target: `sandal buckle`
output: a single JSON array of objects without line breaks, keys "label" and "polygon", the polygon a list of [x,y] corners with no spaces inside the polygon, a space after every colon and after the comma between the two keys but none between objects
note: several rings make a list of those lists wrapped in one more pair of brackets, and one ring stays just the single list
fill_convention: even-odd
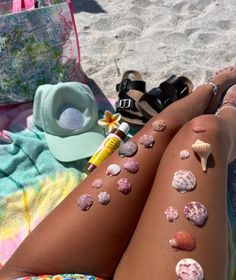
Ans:
[{"label": "sandal buckle", "polygon": [[127,109],[131,107],[131,99],[121,99],[119,102],[119,108],[126,109]]}]

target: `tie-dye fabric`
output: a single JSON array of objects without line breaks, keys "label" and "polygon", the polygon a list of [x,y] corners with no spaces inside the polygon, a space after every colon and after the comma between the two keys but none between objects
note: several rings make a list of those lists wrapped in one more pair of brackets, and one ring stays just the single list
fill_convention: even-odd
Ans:
[{"label": "tie-dye fabric", "polygon": [[102,280],[104,279],[100,278],[94,276],[81,274],[61,274],[59,275],[55,275],[53,276],[47,275],[35,277],[27,277],[19,278],[16,280]]}]

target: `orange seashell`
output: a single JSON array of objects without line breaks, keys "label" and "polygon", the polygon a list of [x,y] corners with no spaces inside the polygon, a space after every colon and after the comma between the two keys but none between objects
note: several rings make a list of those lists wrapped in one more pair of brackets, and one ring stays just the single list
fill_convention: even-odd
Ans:
[{"label": "orange seashell", "polygon": [[194,236],[190,233],[185,231],[180,231],[176,233],[173,238],[169,240],[169,244],[170,244],[172,248],[179,250],[191,251],[195,249],[196,245],[196,240]]}]

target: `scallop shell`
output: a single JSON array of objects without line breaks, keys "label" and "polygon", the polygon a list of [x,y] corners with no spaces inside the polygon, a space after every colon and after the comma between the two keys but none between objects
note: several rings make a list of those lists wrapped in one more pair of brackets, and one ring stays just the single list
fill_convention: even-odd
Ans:
[{"label": "scallop shell", "polygon": [[184,210],[184,214],[186,218],[192,222],[193,225],[200,226],[200,227],[204,225],[208,217],[208,213],[206,207],[202,204],[199,202],[194,201],[185,205]]},{"label": "scallop shell", "polygon": [[129,182],[127,178],[122,178],[118,180],[118,189],[121,193],[126,194],[127,194],[131,191],[132,187],[130,182]]},{"label": "scallop shell", "polygon": [[201,133],[206,132],[206,129],[204,127],[196,126],[198,127],[194,127],[193,130],[195,133]]},{"label": "scallop shell", "polygon": [[129,160],[125,161],[123,165],[125,170],[126,170],[131,173],[135,173],[138,172],[139,168],[139,164],[138,161],[137,161],[134,159],[127,159]]},{"label": "scallop shell", "polygon": [[111,196],[106,192],[100,192],[98,195],[98,199],[99,203],[103,205],[107,205],[110,201],[111,200]]},{"label": "scallop shell", "polygon": [[106,172],[107,175],[110,176],[115,176],[119,174],[121,170],[120,166],[116,164],[112,164],[108,166]]},{"label": "scallop shell", "polygon": [[122,157],[130,157],[132,156],[137,152],[138,148],[137,144],[133,141],[129,140],[131,141],[129,141],[120,146],[119,151],[119,155]]},{"label": "scallop shell", "polygon": [[200,157],[202,169],[205,173],[207,169],[207,162],[208,158],[211,153],[211,146],[210,144],[200,140],[196,140],[196,141],[192,146],[194,152]]},{"label": "scallop shell", "polygon": [[86,211],[90,209],[90,208],[93,204],[93,199],[91,195],[89,194],[84,194],[82,195],[81,195],[77,201],[78,206],[80,207],[82,211]]},{"label": "scallop shell", "polygon": [[181,157],[179,158],[183,160],[189,158],[190,154],[188,150],[184,149],[185,150],[181,150],[179,156]]},{"label": "scallop shell", "polygon": [[180,231],[176,233],[175,234],[173,238],[169,240],[169,244],[170,244],[172,248],[180,250],[191,251],[195,249],[196,245],[196,240],[194,236],[190,233],[186,231]]},{"label": "scallop shell", "polygon": [[203,270],[201,266],[196,260],[189,258],[184,258],[179,261],[176,266],[176,273],[179,279],[180,280],[203,280],[204,278],[204,274]]},{"label": "scallop shell", "polygon": [[91,186],[94,188],[98,189],[102,187],[103,183],[102,179],[98,179],[100,178],[96,179],[92,182]]},{"label": "scallop shell", "polygon": [[151,135],[144,134],[144,135],[139,138],[139,143],[143,145],[144,145],[145,148],[149,148],[153,147],[155,140],[153,136]]},{"label": "scallop shell", "polygon": [[152,122],[152,127],[154,131],[158,131],[160,132],[165,130],[166,128],[166,124],[164,120],[154,120],[156,121]]},{"label": "scallop shell", "polygon": [[173,177],[172,184],[173,188],[182,193],[193,190],[195,188],[196,184],[196,179],[191,171],[185,170],[180,170],[176,172],[175,172]]},{"label": "scallop shell", "polygon": [[179,215],[178,210],[171,206],[170,206],[165,210],[165,214],[167,221],[172,222],[173,222],[177,219]]}]

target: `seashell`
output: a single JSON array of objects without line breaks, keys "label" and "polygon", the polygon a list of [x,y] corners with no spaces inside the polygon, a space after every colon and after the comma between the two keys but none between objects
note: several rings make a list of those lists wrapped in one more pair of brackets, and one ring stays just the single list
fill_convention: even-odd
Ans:
[{"label": "seashell", "polygon": [[176,273],[179,279],[180,280],[203,280],[204,278],[204,274],[203,270],[201,266],[196,260],[189,258],[184,258],[179,261],[176,266]]},{"label": "seashell", "polygon": [[167,221],[172,222],[173,222],[178,218],[179,214],[178,215],[178,210],[171,206],[169,207],[165,210],[165,214]]},{"label": "seashell", "polygon": [[81,195],[77,201],[78,206],[80,207],[82,211],[86,211],[90,209],[89,208],[93,205],[93,199],[91,195],[89,194],[84,194],[82,195]]},{"label": "seashell", "polygon": [[206,129],[204,127],[196,126],[198,127],[194,127],[193,130],[195,133],[201,133],[206,132]]},{"label": "seashell", "polygon": [[100,192],[98,195],[98,199],[99,203],[103,205],[107,205],[110,201],[111,200],[111,196],[106,192]]},{"label": "seashell", "polygon": [[94,188],[98,189],[102,187],[103,183],[104,182],[100,179],[96,179],[92,182],[91,186]]},{"label": "seashell", "polygon": [[119,174],[121,170],[120,166],[116,164],[113,164],[109,165],[106,171],[106,174],[109,176],[115,176]]},{"label": "seashell", "polygon": [[204,225],[208,217],[208,213],[206,207],[202,204],[199,202],[194,201],[185,205],[184,210],[184,214],[186,218],[192,222],[192,224],[200,227]]},{"label": "seashell", "polygon": [[169,244],[170,244],[172,248],[179,250],[191,251],[195,249],[196,245],[196,240],[194,236],[190,233],[186,231],[180,231],[176,233],[175,234],[173,238],[169,240]]},{"label": "seashell", "polygon": [[165,130],[166,128],[166,124],[164,120],[154,120],[156,121],[152,122],[152,127],[154,131],[158,131],[160,132]]},{"label": "seashell", "polygon": [[137,161],[134,159],[127,159],[129,160],[125,161],[123,165],[125,170],[126,170],[131,173],[135,173],[138,172],[139,168],[139,164],[138,161]]},{"label": "seashell", "polygon": [[11,144],[13,141],[9,135],[7,135],[7,133],[3,130],[4,131],[0,131],[0,144]]},{"label": "seashell", "polygon": [[185,150],[181,150],[179,156],[181,157],[179,158],[183,160],[189,158],[190,154],[188,150],[184,149]]},{"label": "seashell", "polygon": [[144,145],[145,148],[149,148],[153,147],[155,140],[153,136],[151,135],[144,134],[144,135],[139,138],[139,143],[143,145]]},{"label": "seashell", "polygon": [[121,193],[126,194],[127,194],[131,191],[132,187],[130,182],[129,182],[127,178],[122,178],[118,180],[118,189]]},{"label": "seashell", "polygon": [[208,143],[204,142],[200,140],[196,140],[196,141],[192,146],[194,152],[200,157],[202,169],[205,173],[207,169],[207,162],[208,158],[211,153],[211,145]]},{"label": "seashell", "polygon": [[120,146],[119,151],[119,155],[122,157],[128,157],[132,156],[137,152],[138,148],[137,144],[133,141],[131,140],[127,142]]},{"label": "seashell", "polygon": [[192,172],[187,170],[180,170],[176,172],[175,172],[173,177],[172,184],[173,188],[182,193],[193,190],[195,188],[196,184],[196,180]]}]

